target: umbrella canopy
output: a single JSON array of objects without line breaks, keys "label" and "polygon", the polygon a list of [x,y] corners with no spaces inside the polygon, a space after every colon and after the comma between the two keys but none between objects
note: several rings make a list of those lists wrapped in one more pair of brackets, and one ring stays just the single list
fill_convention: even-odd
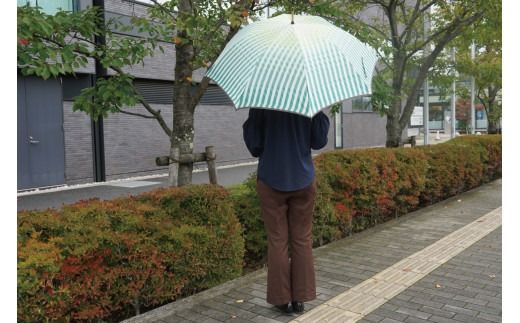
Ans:
[{"label": "umbrella canopy", "polygon": [[377,57],[374,49],[360,41],[350,34],[319,17],[294,15],[294,24],[291,24],[291,15],[281,15],[276,17],[256,22],[245,27],[235,35],[208,71],[207,76],[219,85],[228,95],[237,109],[250,107],[272,109],[295,113],[311,117],[328,106],[352,97],[371,94],[371,80]]}]

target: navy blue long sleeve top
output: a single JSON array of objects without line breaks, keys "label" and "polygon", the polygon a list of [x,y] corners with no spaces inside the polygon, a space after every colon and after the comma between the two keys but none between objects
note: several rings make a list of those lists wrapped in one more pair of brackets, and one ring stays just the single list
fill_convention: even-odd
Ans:
[{"label": "navy blue long sleeve top", "polygon": [[249,151],[254,157],[259,157],[258,178],[273,189],[281,191],[292,191],[304,188],[311,184],[314,178],[314,167],[311,154],[311,149],[321,149],[327,144],[327,136],[330,124],[328,117],[322,111],[315,115],[312,119],[301,115],[273,110],[250,108],[249,117],[243,125],[243,132],[244,140]]}]

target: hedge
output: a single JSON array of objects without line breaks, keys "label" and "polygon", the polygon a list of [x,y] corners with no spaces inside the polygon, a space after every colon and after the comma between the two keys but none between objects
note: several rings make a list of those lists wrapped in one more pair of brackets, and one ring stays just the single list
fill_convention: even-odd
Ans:
[{"label": "hedge", "polygon": [[[478,186],[501,176],[501,136],[495,135],[485,136],[463,136],[442,144],[408,148],[398,148],[392,149],[382,148],[339,150],[322,153],[314,159],[318,191],[314,215],[313,232],[313,245],[317,247],[388,220]],[[265,232],[259,211],[259,202],[254,190],[256,178],[252,176],[247,180],[239,198],[235,196],[236,213],[245,227],[246,263],[261,262],[266,252]]]},{"label": "hedge", "polygon": [[231,200],[226,190],[220,187],[207,185],[195,185],[183,188],[161,189],[134,197],[121,198],[110,201],[88,200],[65,207],[61,210],[18,212],[18,320],[23,322],[46,321],[78,321],[98,319],[117,321],[133,315],[141,310],[156,306],[219,284],[242,275],[244,245],[241,226],[235,214]]},{"label": "hedge", "polygon": [[[106,201],[92,200],[80,202],[57,210],[18,212],[18,321],[44,321],[53,320],[76,321],[100,319],[117,322],[134,314],[217,285],[240,275],[244,267],[253,268],[265,262],[266,240],[256,189],[256,179],[254,174],[238,188],[229,191],[221,187],[208,185],[194,185],[181,188],[161,189],[135,196]],[[442,144],[422,147],[389,149],[383,148],[332,151],[320,154],[315,160],[317,191],[313,229],[313,246],[319,246],[472,188],[501,176],[501,136],[463,136]]]}]

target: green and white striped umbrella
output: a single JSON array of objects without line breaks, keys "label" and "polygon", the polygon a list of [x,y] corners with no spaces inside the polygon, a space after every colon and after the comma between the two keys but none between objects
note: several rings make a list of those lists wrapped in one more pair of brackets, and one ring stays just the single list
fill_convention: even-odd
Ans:
[{"label": "green and white striped umbrella", "polygon": [[272,109],[290,112],[311,117],[322,109],[349,98],[358,96],[371,94],[371,79],[377,59],[375,50],[345,31],[333,25],[322,18],[314,16],[294,16],[294,24],[291,24],[291,15],[281,15],[276,17],[256,22],[245,27],[235,35],[208,71],[207,76],[220,86],[228,95],[237,109],[250,107]]}]

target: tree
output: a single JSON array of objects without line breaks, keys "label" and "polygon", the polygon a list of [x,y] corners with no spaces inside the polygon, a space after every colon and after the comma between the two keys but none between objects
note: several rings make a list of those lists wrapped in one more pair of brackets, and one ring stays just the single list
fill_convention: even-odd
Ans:
[{"label": "tree", "polygon": [[[325,3],[331,8],[325,13],[326,17],[374,47],[378,51],[380,59],[378,87],[373,86],[374,96],[380,100],[376,106],[387,116],[386,134],[386,147],[400,146],[402,133],[409,121],[416,103],[417,95],[427,76],[439,56],[451,41],[471,26],[482,19],[487,1],[455,0],[417,0],[413,1],[397,0],[339,0]],[[427,36],[423,31],[425,19],[431,27]],[[380,82],[382,77],[387,82]]]},{"label": "tree", "polygon": [[[198,85],[193,82],[192,77],[195,70],[208,67],[218,56],[228,42],[238,31],[241,25],[266,6],[251,0],[225,0],[208,1],[172,0],[161,3],[151,0],[156,4],[149,9],[146,17],[132,17],[130,25],[124,25],[115,18],[103,23],[103,13],[95,6],[79,12],[67,12],[61,11],[54,15],[48,15],[33,7],[18,7],[17,31],[18,35],[18,65],[24,75],[35,75],[45,79],[73,73],[77,68],[84,67],[92,60],[98,60],[109,72],[110,76],[97,80],[95,86],[82,90],[81,95],[76,97],[73,108],[87,113],[95,119],[113,113],[123,113],[145,118],[155,119],[170,140],[170,159],[178,158],[175,152],[185,156],[177,172],[170,166],[170,185],[177,179],[179,186],[191,183],[193,164],[189,157],[193,155],[194,121],[194,110],[209,85],[209,79],[204,77]],[[125,71],[125,67],[143,63],[144,58],[151,56],[157,48],[161,49],[164,41],[175,42],[176,58],[174,90],[173,119],[170,123],[140,95],[134,86],[132,75]],[[113,30],[126,31],[136,29],[145,35],[141,38],[114,35]],[[132,107],[138,104],[144,106],[148,114],[135,113],[124,107]],[[106,45],[100,45],[93,40],[97,35],[106,37]]]},{"label": "tree", "polygon": [[[488,118],[488,133],[496,133],[501,119],[502,59],[502,9],[500,0],[493,0],[488,2],[485,8],[485,14],[484,18],[456,39],[457,57],[456,69],[467,78],[471,76],[475,78],[475,87],[476,97],[482,105]],[[471,58],[471,42],[475,47],[475,59]]]}]

